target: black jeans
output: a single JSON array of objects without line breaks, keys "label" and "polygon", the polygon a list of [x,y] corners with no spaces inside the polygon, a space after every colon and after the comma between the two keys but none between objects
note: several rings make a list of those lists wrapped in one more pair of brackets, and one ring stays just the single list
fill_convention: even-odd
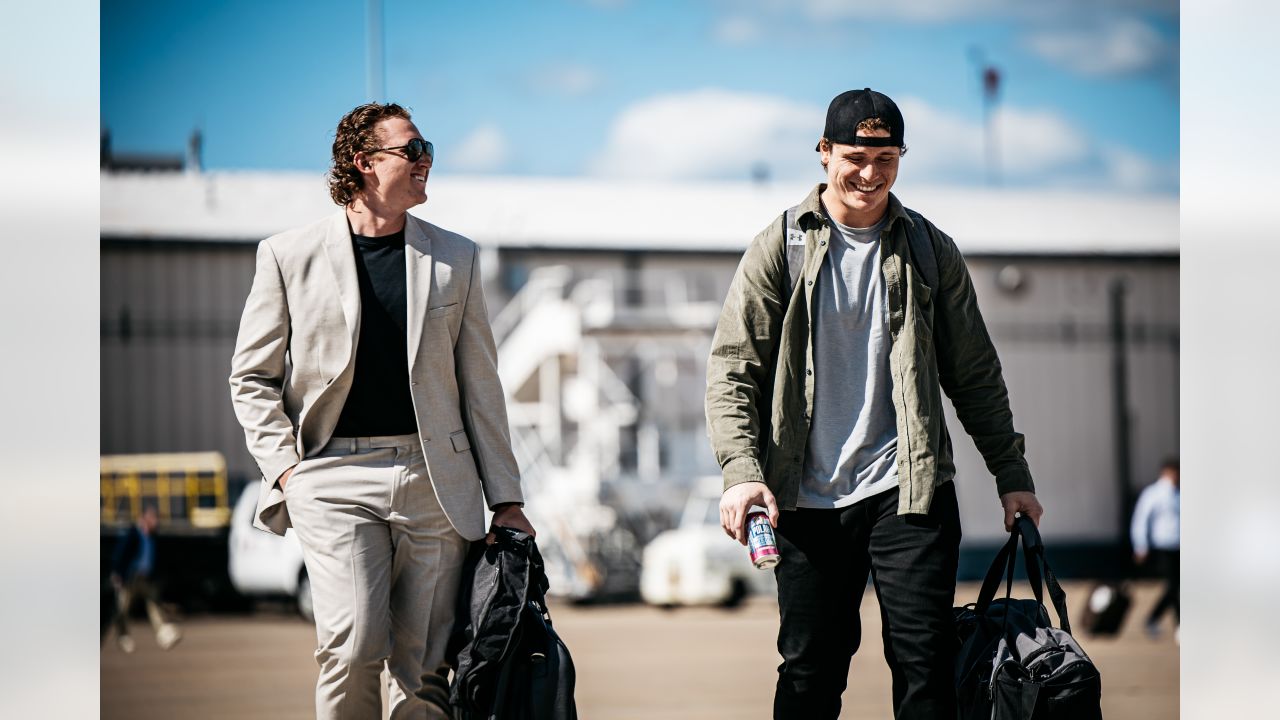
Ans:
[{"label": "black jeans", "polygon": [[1172,609],[1175,616],[1175,621],[1180,623],[1180,550],[1166,550],[1152,549],[1150,553],[1150,557],[1166,582],[1163,594],[1151,611],[1146,622],[1150,624],[1157,623],[1167,610]]},{"label": "black jeans", "polygon": [[953,678],[956,647],[953,608],[961,530],[954,486],[950,481],[937,488],[929,514],[897,516],[898,493],[890,490],[839,510],[801,509],[782,512],[776,533],[781,559],[776,569],[781,623],[777,646],[782,657],[774,702],[775,720],[815,720],[838,717],[852,657],[862,640],[859,607],[870,574],[880,603],[885,656],[892,673],[895,719],[951,720],[957,715]]}]

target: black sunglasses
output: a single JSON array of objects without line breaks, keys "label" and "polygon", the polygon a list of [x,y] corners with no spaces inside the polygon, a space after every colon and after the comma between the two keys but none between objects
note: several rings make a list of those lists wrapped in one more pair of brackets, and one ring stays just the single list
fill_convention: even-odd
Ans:
[{"label": "black sunglasses", "polygon": [[398,150],[403,150],[407,160],[411,162],[416,162],[425,154],[429,162],[433,162],[434,158],[434,148],[432,142],[419,138],[413,138],[406,145],[393,147],[374,148],[364,152],[371,153]]}]

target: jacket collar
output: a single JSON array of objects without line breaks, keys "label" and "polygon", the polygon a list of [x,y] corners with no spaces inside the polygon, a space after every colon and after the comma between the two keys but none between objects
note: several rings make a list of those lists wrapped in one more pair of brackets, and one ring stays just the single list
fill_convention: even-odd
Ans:
[{"label": "jacket collar", "polygon": [[[433,226],[408,213],[405,226],[406,264],[407,324],[410,331],[407,338],[411,367],[419,345],[427,307],[430,300]],[[350,228],[344,208],[332,214],[326,226],[323,245],[333,270],[343,314],[351,337],[352,347],[356,347],[360,325],[361,301]]]},{"label": "jacket collar", "polygon": [[410,368],[414,367],[422,337],[426,311],[431,303],[432,269],[432,225],[407,213],[405,234],[406,244],[405,259],[406,263],[407,345]]},{"label": "jacket collar", "polygon": [[323,242],[324,250],[333,271],[344,316],[354,349],[358,335],[360,314],[360,296],[350,230],[344,208],[340,209],[331,215],[327,223]]},{"label": "jacket collar", "polygon": [[[801,230],[818,229],[829,219],[823,209],[820,197],[822,193],[827,187],[827,183],[819,183],[797,207],[797,225]],[[893,226],[900,218],[910,226],[914,224],[895,195],[890,191],[887,212],[889,221],[885,228],[891,230]]]}]

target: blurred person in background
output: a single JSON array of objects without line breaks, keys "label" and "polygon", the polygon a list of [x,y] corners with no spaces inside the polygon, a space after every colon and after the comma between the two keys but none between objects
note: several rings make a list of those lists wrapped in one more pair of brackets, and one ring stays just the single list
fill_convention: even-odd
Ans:
[{"label": "blurred person in background", "polygon": [[1141,566],[1150,561],[1165,580],[1164,591],[1148,616],[1145,625],[1148,635],[1155,637],[1160,636],[1160,620],[1167,611],[1173,610],[1176,626],[1180,625],[1180,477],[1178,459],[1170,458],[1163,463],[1158,479],[1142,491],[1135,506],[1130,529],[1135,562]]},{"label": "blurred person in background", "polygon": [[1024,437],[1015,431],[999,359],[980,314],[973,285],[961,254],[949,237],[890,193],[906,149],[902,113],[888,96],[866,89],[846,92],[832,100],[817,148],[828,179],[756,236],[739,265],[720,316],[708,364],[707,416],[710,438],[725,477],[720,519],[725,532],[745,544],[744,519],[752,505],[765,508],[776,531],[780,562],[776,567],[780,616],[778,647],[781,657],[773,710],[774,718],[812,720],[838,717],[851,659],[861,641],[859,606],[870,574],[881,606],[885,655],[891,670],[895,718],[953,719],[957,713],[953,677],[956,648],[953,608],[961,533],[950,438],[942,418],[940,384],[994,476],[1007,530],[1019,511],[1038,523],[1042,511],[1024,455]]},{"label": "blurred person in background", "polygon": [[471,542],[485,537],[484,505],[494,510],[493,524],[534,533],[523,513],[518,469],[511,449],[503,391],[496,371],[496,351],[482,291],[478,247],[470,240],[407,214],[424,201],[435,152],[400,105],[369,103],[349,111],[337,125],[329,174],[330,196],[341,209],[319,222],[270,237],[258,245],[256,272],[241,321],[230,378],[233,405],[263,476],[254,525],[279,535],[292,526],[300,540],[313,597],[320,672],[315,696],[317,718],[382,718],[380,673],[386,665],[391,719],[447,717],[446,641],[453,623],[463,561]]},{"label": "blurred person in background", "polygon": [[133,601],[139,598],[143,600],[148,618],[160,647],[168,651],[181,640],[181,634],[177,626],[167,621],[159,602],[158,592],[152,578],[156,565],[156,544],[155,531],[158,524],[158,510],[153,504],[146,504],[134,525],[129,528],[116,546],[113,555],[110,580],[116,594],[116,605],[112,623],[116,631],[116,641],[121,650],[129,654],[136,650],[136,644],[129,631],[128,617]]}]

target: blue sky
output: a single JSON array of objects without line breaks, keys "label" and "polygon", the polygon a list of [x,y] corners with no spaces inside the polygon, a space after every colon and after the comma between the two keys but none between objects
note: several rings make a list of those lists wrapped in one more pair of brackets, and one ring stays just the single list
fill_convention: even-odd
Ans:
[{"label": "blue sky", "polygon": [[[905,111],[909,147],[902,177],[932,183],[983,184],[983,112],[974,47],[1003,77],[996,123],[1002,181],[1010,187],[1068,186],[1127,191],[1177,192],[1179,11],[1176,0],[897,0],[894,4],[824,0],[764,0],[465,2],[384,0],[385,97],[410,107],[421,130],[437,146],[437,172],[673,179],[744,179],[760,164],[778,179],[820,178],[814,147],[829,99],[848,88],[870,86],[892,95]],[[204,132],[204,163],[208,169],[324,170],[337,118],[366,98],[365,3],[357,1],[171,3],[128,0],[101,4],[101,123],[118,151],[179,152],[193,126]]]}]

